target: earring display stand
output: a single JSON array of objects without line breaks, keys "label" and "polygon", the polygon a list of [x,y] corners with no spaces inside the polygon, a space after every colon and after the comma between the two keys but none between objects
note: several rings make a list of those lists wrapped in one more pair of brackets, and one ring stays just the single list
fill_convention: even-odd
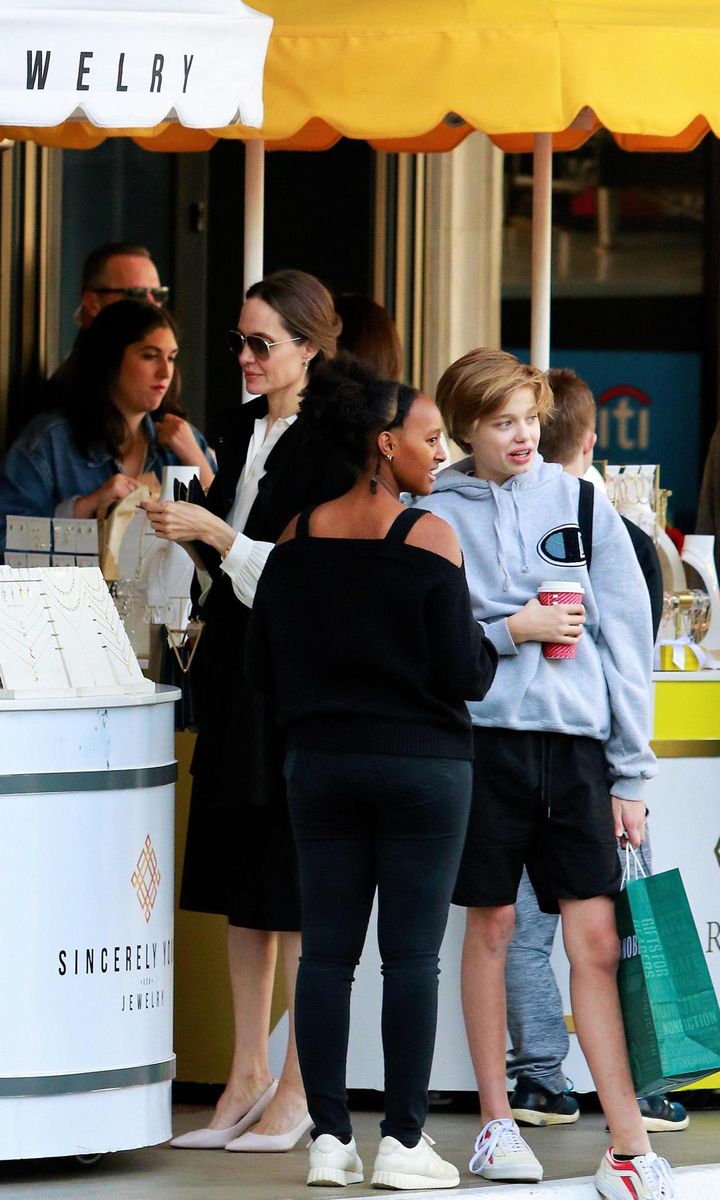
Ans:
[{"label": "earring display stand", "polygon": [[72,566],[99,567],[98,548],[98,522],[94,519],[7,516],[5,564],[15,568],[49,566]]},{"label": "earring display stand", "polygon": [[153,691],[153,684],[143,676],[119,615],[99,569],[83,567],[0,567],[0,680],[3,698],[130,694],[145,694]]}]

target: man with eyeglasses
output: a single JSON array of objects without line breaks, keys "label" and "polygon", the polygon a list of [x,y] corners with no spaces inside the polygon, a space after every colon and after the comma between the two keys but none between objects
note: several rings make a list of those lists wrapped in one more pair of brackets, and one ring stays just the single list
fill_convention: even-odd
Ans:
[{"label": "man with eyeglasses", "polygon": [[161,285],[158,272],[149,250],[140,244],[125,242],[115,242],[103,245],[92,252],[84,262],[81,280],[81,302],[75,313],[75,321],[80,327],[73,349],[48,381],[41,399],[42,408],[54,408],[61,405],[67,391],[72,385],[74,375],[75,353],[78,341],[100,311],[108,305],[122,299],[137,299],[164,306],[169,296],[169,288]]},{"label": "man with eyeglasses", "polygon": [[76,317],[81,327],[86,328],[101,309],[118,300],[126,298],[144,300],[161,305],[167,301],[169,289],[161,285],[157,269],[147,248],[133,243],[118,242],[105,245],[92,252],[84,263],[81,283],[82,299]]}]

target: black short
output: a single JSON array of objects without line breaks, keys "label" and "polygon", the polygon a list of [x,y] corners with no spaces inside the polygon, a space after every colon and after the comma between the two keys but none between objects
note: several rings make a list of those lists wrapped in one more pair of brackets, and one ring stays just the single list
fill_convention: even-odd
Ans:
[{"label": "black short", "polygon": [[603,744],[596,739],[549,732],[507,730],[475,726],[473,731],[475,747],[473,797],[468,833],[453,902],[464,907],[490,907],[514,904],[523,866],[526,865],[542,911],[557,914],[561,899],[587,899],[601,895],[615,895],[621,880]]}]

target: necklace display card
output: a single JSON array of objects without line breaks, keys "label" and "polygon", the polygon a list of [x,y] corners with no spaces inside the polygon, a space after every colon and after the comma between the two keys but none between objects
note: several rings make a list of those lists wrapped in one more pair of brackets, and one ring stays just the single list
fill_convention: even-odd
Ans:
[{"label": "necklace display card", "polygon": [[93,695],[149,693],[155,686],[143,676],[111,596],[98,568],[67,567],[19,568],[0,567],[0,674],[5,696]]}]

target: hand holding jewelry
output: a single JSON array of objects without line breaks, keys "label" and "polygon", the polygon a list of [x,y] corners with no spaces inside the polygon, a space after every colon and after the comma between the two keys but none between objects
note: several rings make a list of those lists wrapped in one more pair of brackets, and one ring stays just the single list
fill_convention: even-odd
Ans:
[{"label": "hand holding jewelry", "polygon": [[119,472],[112,476],[95,491],[84,496],[80,496],[75,502],[73,515],[82,519],[96,517],[100,518],[104,517],[110,505],[124,498],[140,486],[139,482],[129,475]]},{"label": "hand holding jewelry", "polygon": [[155,502],[150,501],[140,504],[146,513],[156,535],[167,540],[178,542],[202,541],[221,552],[226,549],[235,539],[236,533],[230,525],[201,506],[183,501],[173,501]]}]

